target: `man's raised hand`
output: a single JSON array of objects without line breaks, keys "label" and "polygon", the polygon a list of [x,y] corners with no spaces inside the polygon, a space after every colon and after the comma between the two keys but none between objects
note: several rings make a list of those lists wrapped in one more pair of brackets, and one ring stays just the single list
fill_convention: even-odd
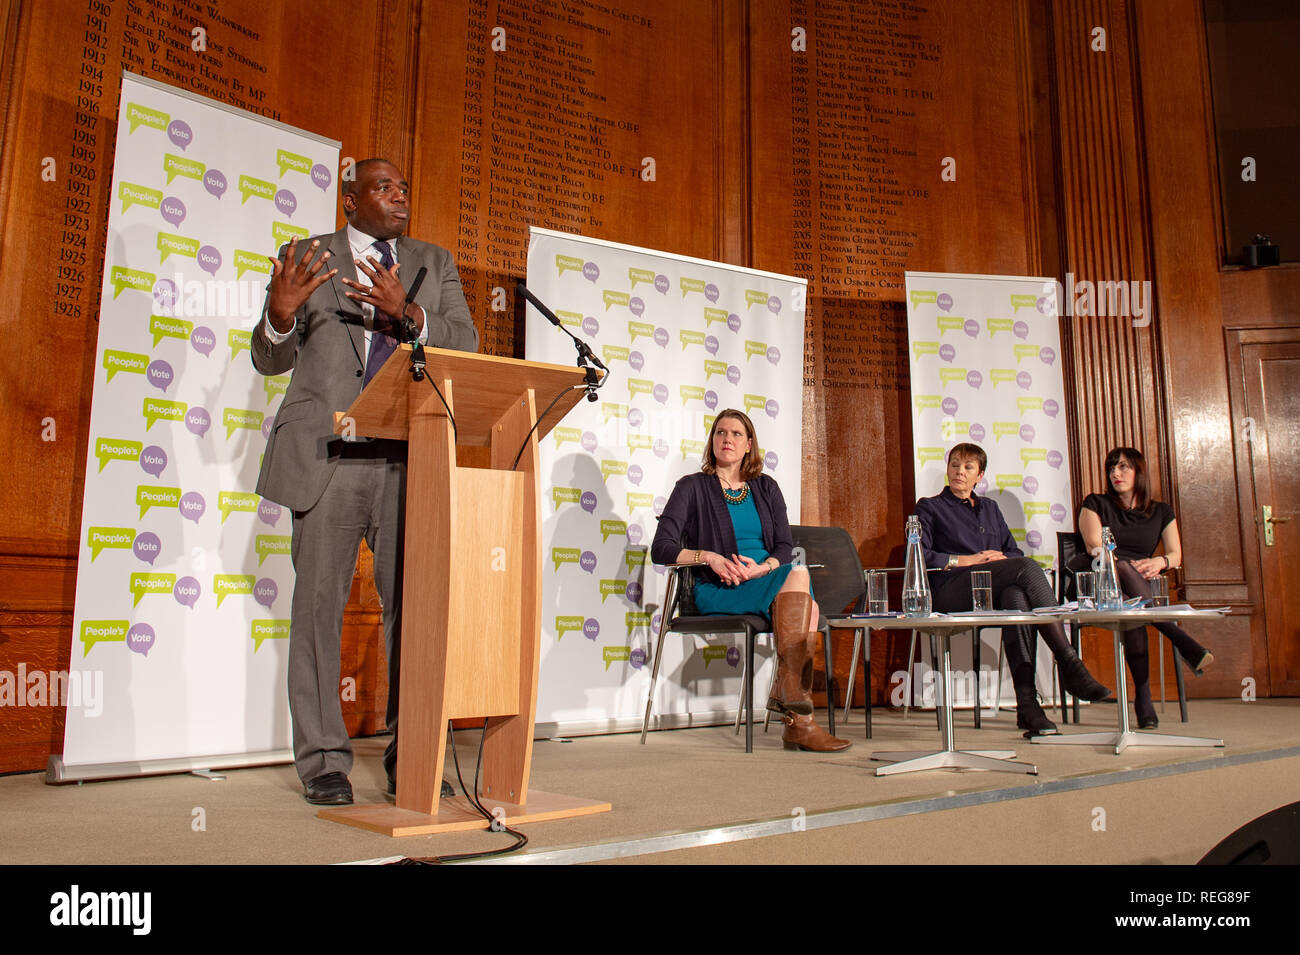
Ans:
[{"label": "man's raised hand", "polygon": [[328,251],[316,258],[320,240],[313,240],[307,253],[299,260],[296,253],[297,237],[291,239],[281,258],[269,257],[273,267],[267,309],[268,318],[273,328],[282,333],[288,332],[292,328],[296,311],[305,303],[314,291],[337,274],[338,268],[325,271],[323,267],[330,255]]}]

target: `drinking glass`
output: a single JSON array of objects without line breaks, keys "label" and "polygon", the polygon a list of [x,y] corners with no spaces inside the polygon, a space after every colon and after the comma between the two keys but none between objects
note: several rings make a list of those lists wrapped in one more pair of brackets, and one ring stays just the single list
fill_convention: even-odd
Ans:
[{"label": "drinking glass", "polygon": [[1097,575],[1094,571],[1078,572],[1075,577],[1078,600],[1078,606],[1080,610],[1096,610],[1096,597]]},{"label": "drinking glass", "polygon": [[1151,607],[1165,607],[1169,606],[1169,596],[1167,579],[1161,575],[1150,579],[1148,582],[1151,589]]},{"label": "drinking glass", "polygon": [[991,571],[973,571],[971,575],[972,598],[973,610],[978,611],[988,611],[992,609]]},{"label": "drinking glass", "polygon": [[870,571],[867,575],[868,603],[868,612],[873,615],[888,614],[888,587],[887,574],[882,571]]}]

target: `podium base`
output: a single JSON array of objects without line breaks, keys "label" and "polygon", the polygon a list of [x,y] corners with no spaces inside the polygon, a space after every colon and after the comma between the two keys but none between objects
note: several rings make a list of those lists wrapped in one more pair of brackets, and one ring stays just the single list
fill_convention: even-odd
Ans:
[{"label": "podium base", "polygon": [[[438,813],[433,815],[398,808],[388,804],[374,804],[319,810],[318,818],[394,837],[412,836],[490,828],[490,823],[471,807],[464,796],[440,799]],[[532,790],[524,806],[482,797],[481,801],[490,813],[499,807],[505,811],[505,824],[516,826],[612,811],[611,803]]]}]

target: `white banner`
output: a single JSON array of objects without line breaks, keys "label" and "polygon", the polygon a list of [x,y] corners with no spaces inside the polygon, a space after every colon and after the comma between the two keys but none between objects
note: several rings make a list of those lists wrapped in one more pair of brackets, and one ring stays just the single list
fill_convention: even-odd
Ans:
[{"label": "white banner", "polygon": [[[906,272],[916,497],[937,495],[946,484],[947,451],[959,442],[978,443],[989,455],[985,478],[975,489],[996,501],[1019,547],[1048,570],[1055,566],[1057,532],[1073,530],[1068,435],[1063,413],[1065,406],[1055,282],[1045,278]],[[1051,687],[1051,655],[1038,654],[1040,689]],[[996,660],[999,631],[985,631],[986,658]],[[1014,699],[1009,677],[1004,682],[1004,699]]]},{"label": "white banner", "polygon": [[70,676],[84,699],[69,697],[62,764],[118,764],[288,750],[290,736],[285,677],[289,607],[294,582],[289,553],[291,514],[253,493],[265,440],[290,376],[263,378],[251,366],[248,338],[260,311],[271,266],[267,257],[291,237],[334,230],[338,144],[127,73],[122,83],[90,423]]},{"label": "white banner", "polygon": [[[583,732],[638,727],[644,710],[665,578],[648,560],[658,517],[677,478],[698,471],[714,414],[728,407],[743,409],[754,422],[766,472],[780,483],[792,525],[799,521],[805,280],[532,228],[528,258],[528,285],[611,369],[598,403],[581,402],[540,445],[545,514],[542,655],[537,716],[540,732]],[[737,707],[743,640],[727,636],[704,640],[675,634],[666,639],[654,712],[683,722],[722,719]],[[573,342],[529,307],[526,327],[527,359],[568,364],[577,358]],[[765,693],[767,673],[761,669],[756,684]],[[553,396],[538,395],[539,412]]]}]

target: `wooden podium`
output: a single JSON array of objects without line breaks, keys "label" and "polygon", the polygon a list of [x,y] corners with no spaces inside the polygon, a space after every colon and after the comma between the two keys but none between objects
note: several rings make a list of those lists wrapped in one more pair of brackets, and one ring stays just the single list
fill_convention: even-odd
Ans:
[{"label": "wooden podium", "polygon": [[[489,718],[483,754],[482,802],[493,814],[501,806],[510,825],[611,811],[611,804],[529,790],[539,662],[542,554],[538,442],[584,395],[582,369],[438,349],[425,349],[426,373],[442,392],[455,419],[456,429],[429,381],[414,382],[410,376],[411,345],[400,347],[346,412],[336,413],[336,433],[408,441],[396,805],[362,805],[321,810],[318,817],[395,836],[490,827],[463,794],[440,803],[448,719]],[[457,467],[456,444],[490,447],[491,469]],[[537,417],[539,400],[547,401],[570,388],[524,445]]]}]

